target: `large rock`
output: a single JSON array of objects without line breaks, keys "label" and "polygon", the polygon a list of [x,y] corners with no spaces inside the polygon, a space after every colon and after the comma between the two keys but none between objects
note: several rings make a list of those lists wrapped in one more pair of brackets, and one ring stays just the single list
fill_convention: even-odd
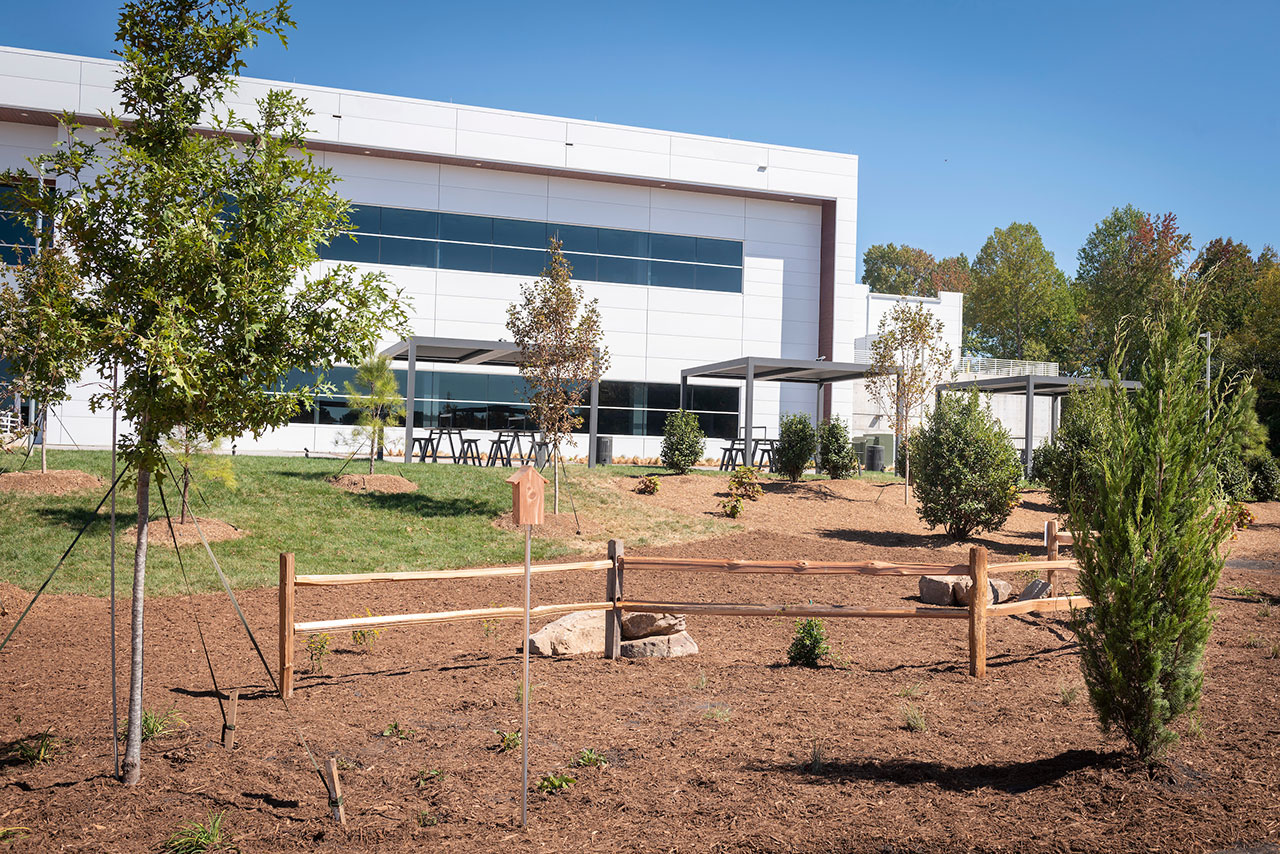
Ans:
[{"label": "large rock", "polygon": [[[1010,583],[1000,578],[988,578],[990,596],[988,604],[997,604],[1008,600],[1012,595],[1012,587]],[[965,607],[970,605],[972,586],[972,580],[966,578],[967,583],[963,590],[957,588],[956,595],[956,604]]]},{"label": "large rock", "polygon": [[682,632],[686,629],[686,621],[684,615],[674,614],[661,614],[638,612],[624,612],[622,619],[622,640],[630,640],[652,636],[673,635]]},{"label": "large rock", "polygon": [[604,654],[605,611],[580,611],[568,614],[548,624],[529,637],[530,654],[546,656],[562,656],[589,653]]},{"label": "large rock", "polygon": [[698,645],[686,631],[680,631],[674,634],[652,636],[630,640],[624,640],[621,644],[621,655],[625,658],[665,657],[678,657],[699,653]]},{"label": "large rock", "polygon": [[966,591],[972,583],[971,579],[966,576],[921,576],[919,580],[919,592],[921,600],[926,604],[949,606],[955,605],[961,592]]},{"label": "large rock", "polygon": [[1025,601],[1047,597],[1051,590],[1050,584],[1046,581],[1042,579],[1032,579],[1027,585],[1019,596],[1019,601]]}]

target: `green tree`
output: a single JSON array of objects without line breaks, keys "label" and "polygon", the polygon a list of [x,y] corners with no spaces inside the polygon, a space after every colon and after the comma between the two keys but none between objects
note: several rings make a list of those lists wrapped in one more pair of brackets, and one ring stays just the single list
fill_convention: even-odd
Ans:
[{"label": "green tree", "polygon": [[817,432],[819,466],[833,479],[845,479],[853,475],[858,467],[858,459],[846,422],[838,415],[823,421],[819,426]]},{"label": "green tree", "polygon": [[933,256],[923,250],[905,245],[899,246],[891,243],[870,246],[864,253],[863,264],[863,280],[872,292],[913,296],[935,296],[937,292],[933,282],[933,276],[937,265]]},{"label": "green tree", "polygon": [[181,501],[180,524],[187,524],[189,514],[189,498],[190,486],[202,483],[218,483],[233,490],[236,485],[233,462],[230,457],[216,453],[220,449],[221,441],[219,437],[200,436],[181,424],[166,440],[166,451],[179,468],[178,476],[181,482]]},{"label": "green tree", "polygon": [[572,267],[561,252],[561,242],[553,237],[549,245],[549,264],[537,281],[521,284],[521,299],[508,306],[507,327],[522,352],[519,370],[526,383],[531,416],[552,448],[554,480],[554,513],[558,513],[560,445],[583,422],[578,412],[587,389],[607,370],[609,355],[604,346],[598,300],[585,301],[581,286],[571,283]]},{"label": "green tree", "polygon": [[966,331],[971,350],[998,358],[1060,361],[1071,364],[1076,362],[1075,343],[1078,318],[1073,296],[1067,277],[1057,266],[1053,253],[1046,249],[1036,228],[1029,223],[1011,223],[1006,229],[997,228],[987,240],[972,264],[973,283],[964,305]]},{"label": "green tree", "polygon": [[808,416],[796,413],[782,416],[779,425],[779,438],[773,450],[773,456],[777,469],[787,476],[791,482],[798,482],[814,457],[817,447],[817,436]]},{"label": "green tree", "polygon": [[660,454],[662,465],[678,474],[685,474],[695,466],[702,458],[704,450],[705,434],[695,413],[685,410],[679,410],[668,414],[664,423],[663,438]]},{"label": "green tree", "polygon": [[[257,434],[281,426],[322,389],[314,385],[284,387],[289,371],[355,361],[374,347],[384,329],[404,327],[405,315],[397,294],[380,274],[357,277],[352,267],[339,265],[312,271],[319,244],[338,238],[347,225],[348,204],[334,191],[335,176],[314,162],[305,145],[309,110],[289,92],[272,91],[258,101],[252,120],[235,116],[222,103],[244,65],[241,55],[265,35],[282,39],[293,24],[285,1],[257,11],[245,0],[151,0],[125,3],[119,16],[120,72],[116,85],[122,111],[106,115],[106,129],[84,133],[69,115],[62,118],[68,141],[33,161],[42,178],[55,178],[77,202],[66,206],[62,232],[90,293],[78,303],[94,362],[120,368],[120,386],[115,401],[134,432],[122,442],[122,454],[136,474],[137,524],[131,616],[132,654],[123,777],[135,785],[141,776],[144,593],[151,482],[164,468],[162,443],[180,427],[203,436]],[[107,395],[97,393],[93,405],[108,405]]]},{"label": "green tree", "polygon": [[1128,357],[1122,349],[1112,355],[1106,374],[1113,383],[1089,396],[1104,413],[1099,420],[1104,454],[1095,455],[1095,496],[1072,492],[1067,515],[1080,568],[1079,585],[1093,606],[1072,619],[1081,647],[1081,664],[1089,695],[1104,731],[1119,729],[1144,761],[1153,761],[1177,739],[1169,724],[1198,705],[1203,677],[1203,657],[1212,625],[1210,597],[1223,567],[1222,543],[1232,534],[1214,467],[1215,459],[1234,450],[1245,432],[1252,402],[1251,388],[1218,378],[1206,389],[1197,315],[1204,285],[1183,279],[1142,322],[1146,356],[1139,364],[1140,389],[1131,393],[1117,386]]},{"label": "green tree", "polygon": [[375,460],[381,457],[386,428],[397,424],[406,411],[405,400],[401,394],[396,376],[389,357],[373,354],[362,361],[355,371],[355,383],[345,382],[344,389],[350,407],[359,411],[355,438],[360,442],[367,441],[369,445],[369,474],[373,475]]},{"label": "green tree", "polygon": [[1097,488],[1092,481],[1092,474],[1096,469],[1096,456],[1108,452],[1102,441],[1103,433],[1099,420],[1102,416],[1102,407],[1089,402],[1090,389],[1074,391],[1062,400],[1060,422],[1053,439],[1036,448],[1033,454],[1033,478],[1044,485],[1054,505],[1061,510],[1066,509],[1073,494],[1085,501],[1096,500]]}]

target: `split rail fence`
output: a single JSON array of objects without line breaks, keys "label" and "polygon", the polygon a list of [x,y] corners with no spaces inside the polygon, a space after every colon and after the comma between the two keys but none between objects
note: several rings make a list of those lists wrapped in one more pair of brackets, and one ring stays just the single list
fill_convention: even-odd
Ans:
[{"label": "split rail fence", "polygon": [[[1027,614],[1044,614],[1086,607],[1090,604],[1086,596],[1059,596],[1061,573],[1079,568],[1074,561],[1058,559],[1059,545],[1071,544],[1070,534],[1060,533],[1056,521],[1046,523],[1047,560],[990,564],[987,548],[971,546],[967,563],[951,564],[928,563],[776,561],[625,557],[622,541],[610,540],[608,560],[533,565],[532,574],[603,570],[606,575],[603,601],[540,605],[531,608],[531,617],[545,617],[587,610],[606,611],[604,657],[620,658],[622,614],[629,612],[730,616],[968,620],[969,632],[969,672],[976,677],[984,677],[987,663],[987,623],[991,618]],[[969,606],[871,607],[848,605],[684,602],[626,599],[623,579],[628,572],[760,574],[808,577],[839,575],[882,577],[935,576],[968,576],[973,582]],[[294,554],[281,554],[279,570],[279,685],[285,698],[292,696],[294,681],[294,650],[296,635],[524,617],[524,607],[503,607],[295,622],[295,592],[297,588],[524,576],[523,566],[445,570],[313,575],[296,575]],[[996,604],[990,602],[989,576],[999,572],[1047,571],[1050,597]]]}]

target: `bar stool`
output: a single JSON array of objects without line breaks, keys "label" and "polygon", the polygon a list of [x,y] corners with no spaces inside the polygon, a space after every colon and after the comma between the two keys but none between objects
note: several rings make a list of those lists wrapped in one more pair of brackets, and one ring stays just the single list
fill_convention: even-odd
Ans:
[{"label": "bar stool", "polygon": [[503,466],[508,467],[512,466],[512,442],[505,433],[499,433],[498,437],[492,440],[488,456],[487,467],[495,467],[501,459]]},{"label": "bar stool", "polygon": [[459,463],[478,466],[482,465],[479,449],[479,440],[474,438],[463,438],[461,442],[460,455]]}]

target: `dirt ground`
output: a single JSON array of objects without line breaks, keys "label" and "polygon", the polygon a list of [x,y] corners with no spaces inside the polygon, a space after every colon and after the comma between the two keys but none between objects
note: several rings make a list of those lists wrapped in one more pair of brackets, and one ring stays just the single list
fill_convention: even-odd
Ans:
[{"label": "dirt ground", "polygon": [[45,472],[27,470],[0,473],[0,491],[30,494],[53,495],[64,495],[92,489],[96,490],[108,484],[105,480],[78,470],[50,470]]},{"label": "dirt ground", "polygon": [[[807,670],[784,666],[791,619],[689,617],[701,654],[676,660],[534,659],[530,779],[566,771],[577,781],[562,794],[531,793],[528,830],[519,828],[520,751],[497,752],[495,730],[518,730],[519,628],[516,622],[418,627],[385,631],[369,653],[357,652],[349,635],[335,635],[321,674],[302,674],[289,712],[274,695],[224,595],[149,600],[146,707],[179,710],[187,726],[144,745],[143,784],[129,790],[112,781],[106,601],[87,597],[43,598],[0,661],[0,743],[46,731],[73,739],[56,760],[40,766],[0,759],[0,828],[20,828],[0,851],[157,851],[177,825],[226,810],[225,826],[242,851],[882,851],[1280,851],[1280,679],[1280,533],[1280,504],[1254,505],[1257,523],[1238,540],[1214,601],[1219,621],[1208,648],[1203,715],[1156,774],[1132,766],[1117,741],[1101,736],[1084,693],[1072,633],[1060,619],[1003,618],[990,625],[988,679],[968,678],[965,621],[829,620],[830,637],[845,666]],[[643,552],[694,557],[962,560],[967,549],[923,528],[894,485],[815,482],[797,487],[773,485],[723,537]],[[916,593],[912,579],[630,574],[627,596],[693,601],[901,603]],[[300,589],[297,620],[518,604],[518,579]],[[1043,554],[1044,495],[1029,492],[1003,532],[978,539],[1000,555]],[[235,751],[221,750],[219,714],[198,641],[193,608],[210,644],[220,687],[242,689]],[[535,576],[535,602],[594,601],[604,593],[602,572]],[[722,479],[666,477],[656,500],[695,515],[713,511]],[[329,818],[324,791],[297,739],[300,733],[319,757],[339,757],[349,825],[341,830]],[[240,601],[272,667],[277,643],[275,590],[242,592]],[[0,584],[6,632],[28,594]],[[569,768],[583,747],[606,754],[606,768]],[[906,728],[907,708],[924,716],[924,732]],[[118,651],[123,697],[128,644]],[[127,602],[120,602],[121,639],[126,638]]]}]

